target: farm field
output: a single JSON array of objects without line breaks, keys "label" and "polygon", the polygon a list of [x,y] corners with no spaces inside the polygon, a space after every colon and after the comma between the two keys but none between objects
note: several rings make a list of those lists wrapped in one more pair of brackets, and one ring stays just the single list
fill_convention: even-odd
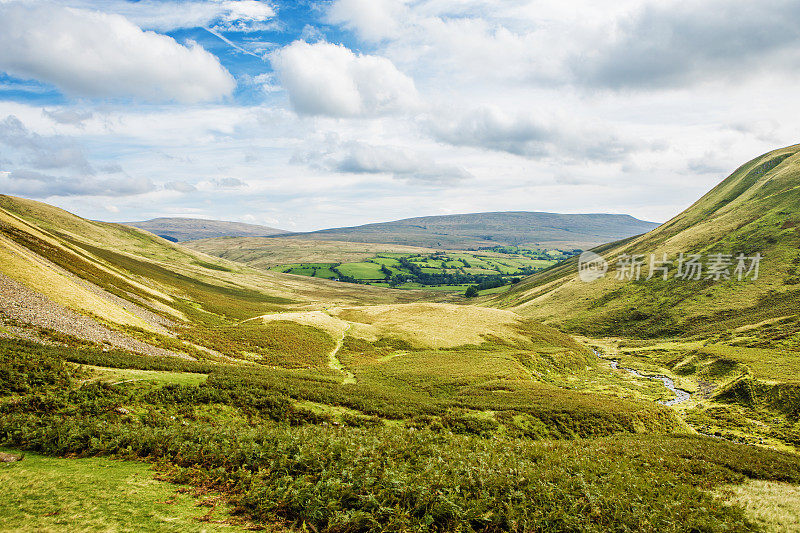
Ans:
[{"label": "farm field", "polygon": [[270,267],[271,271],[357,283],[363,283],[385,288],[420,289],[455,292],[463,292],[471,285],[479,286],[481,295],[496,294],[507,290],[507,286],[521,277],[552,266],[570,257],[575,252],[558,250],[536,251],[507,247],[483,252],[441,252],[405,254],[396,252],[378,254],[357,262],[317,262],[283,264]]}]

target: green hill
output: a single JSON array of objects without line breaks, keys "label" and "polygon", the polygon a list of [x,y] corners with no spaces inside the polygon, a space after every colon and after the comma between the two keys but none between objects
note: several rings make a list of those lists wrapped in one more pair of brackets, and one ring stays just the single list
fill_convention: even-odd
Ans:
[{"label": "green hill", "polygon": [[[595,252],[609,262],[607,275],[587,283],[579,278],[577,258],[531,276],[506,293],[484,302],[544,321],[563,330],[590,336],[598,349],[624,367],[645,373],[668,376],[694,392],[693,400],[683,405],[686,420],[700,431],[750,443],[797,446],[800,438],[800,266],[800,144],[768,153],[745,164],[681,214],[646,235],[595,248]],[[704,269],[698,279],[677,277],[679,253],[699,255]],[[739,280],[737,255],[749,258],[761,255],[757,280],[753,272]],[[648,281],[650,253],[662,260],[665,252],[672,261],[665,281],[661,270]],[[618,272],[632,273],[627,267],[637,253],[645,258],[641,279],[617,279]],[[729,271],[720,276],[713,270],[715,262]],[[717,254],[727,254],[730,264],[723,262]],[[753,263],[745,259],[744,275]]]},{"label": "green hill", "polygon": [[[800,146],[792,146],[763,155],[743,165],[711,191],[678,216],[644,235],[603,246],[594,250],[610,263],[609,275],[591,283],[583,283],[577,275],[578,263],[576,259],[530,277],[491,303],[571,330],[594,335],[619,335],[643,337],[722,333],[771,320],[787,319],[794,325],[784,325],[787,330],[797,326],[797,311],[800,306],[800,164]],[[642,279],[649,275],[650,254],[661,260],[665,252],[671,261],[668,281],[661,279],[662,270],[652,280],[616,280],[620,257],[643,254],[645,263]],[[699,280],[675,279],[680,252],[701,255],[706,269]],[[758,279],[739,281],[735,273],[738,253],[751,257],[758,253],[762,256]],[[714,254],[731,254],[728,271],[732,279],[707,279]]]},{"label": "green hill", "polygon": [[600,244],[643,233],[654,228],[656,224],[639,220],[627,215],[597,214],[562,214],[535,212],[494,212],[484,213],[418,217],[392,222],[370,224],[353,227],[328,229],[312,232],[289,235],[288,238],[391,244],[460,250],[506,246],[527,246],[539,248],[584,249]]},{"label": "green hill", "polygon": [[243,223],[213,220],[175,217],[161,217],[145,221],[127,222],[123,224],[145,230],[173,242],[179,242],[218,237],[256,237],[276,235],[287,233],[286,231],[265,226]]},{"label": "green hill", "polygon": [[[783,494],[781,482],[800,483],[799,456],[695,435],[678,410],[659,402],[675,397],[660,382],[612,368],[576,339],[513,311],[437,301],[436,294],[395,291],[257,270],[185,248],[130,226],[89,221],[42,203],[0,195],[0,444],[3,448],[0,482],[11,496],[2,513],[3,528],[14,530],[109,527],[132,521],[144,529],[198,530],[187,489],[201,501],[204,523],[251,529],[338,531],[631,531],[752,530],[757,524],[723,491],[733,483],[741,502],[757,499],[762,510],[781,498],[761,499],[764,492]],[[748,388],[730,377],[739,364],[708,366],[715,346],[703,346],[685,360],[720,385],[719,399],[747,412],[726,410],[733,431],[754,420],[763,428],[781,430],[783,450],[797,443],[791,388]],[[124,506],[95,505],[97,490],[84,489],[98,464],[109,470],[106,499],[124,498]],[[108,456],[158,464],[158,479],[191,485],[169,498],[168,489],[129,463],[108,464]],[[35,478],[37,468],[55,468],[75,493],[63,499]],[[684,415],[696,427],[717,427],[722,417],[701,408]],[[756,367],[759,372],[793,372],[794,367],[770,351],[775,362]],[[775,410],[778,404],[781,426],[752,417],[756,409]],[[49,466],[41,455],[66,457]]]}]

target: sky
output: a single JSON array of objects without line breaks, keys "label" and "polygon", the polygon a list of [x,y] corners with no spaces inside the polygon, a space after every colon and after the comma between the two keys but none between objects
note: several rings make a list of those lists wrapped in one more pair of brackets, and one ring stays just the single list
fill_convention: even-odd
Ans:
[{"label": "sky", "polygon": [[623,213],[660,223],[680,212],[747,160],[773,149],[800,142],[798,83],[800,79],[800,3],[795,0],[654,0],[342,0],[286,2],[277,0],[59,0],[0,0],[0,192],[45,201],[94,220],[127,221],[173,216],[239,221],[299,231],[441,214],[515,210],[575,213]]}]

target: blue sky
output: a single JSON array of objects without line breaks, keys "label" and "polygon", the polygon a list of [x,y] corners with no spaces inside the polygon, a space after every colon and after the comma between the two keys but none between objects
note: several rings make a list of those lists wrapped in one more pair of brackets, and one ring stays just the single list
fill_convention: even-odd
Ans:
[{"label": "blue sky", "polygon": [[0,0],[0,192],[43,200],[93,219],[121,221],[168,215],[243,221],[302,230],[446,213],[512,210],[625,213],[662,222],[686,207],[744,161],[771,149],[798,142],[796,88],[800,69],[800,6],[795,2],[636,0],[599,1],[453,0],[344,0],[285,2],[262,0],[61,0]]}]

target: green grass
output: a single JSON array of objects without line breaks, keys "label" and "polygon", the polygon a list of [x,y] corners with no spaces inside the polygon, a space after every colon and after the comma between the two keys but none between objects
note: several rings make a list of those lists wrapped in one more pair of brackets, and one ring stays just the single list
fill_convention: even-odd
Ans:
[{"label": "green grass", "polygon": [[117,369],[88,365],[83,368],[89,372],[88,380],[98,380],[114,384],[134,381],[152,384],[157,384],[198,385],[204,382],[207,378],[206,374],[170,372],[151,370],[127,369]]},{"label": "green grass", "polygon": [[335,342],[326,332],[313,327],[286,321],[274,321],[263,324],[252,321],[236,326],[227,326],[215,328],[195,328],[187,329],[181,334],[181,338],[206,346],[227,356],[240,359],[251,359],[248,354],[255,356],[255,361],[265,365],[293,368],[323,367],[327,365],[328,355],[335,346]]},{"label": "green grass", "polygon": [[[796,207],[800,193],[797,184],[800,169],[799,146],[792,146],[766,154],[747,163],[673,220],[642,236],[599,247],[595,250],[609,260],[613,272],[616,259],[621,253],[634,254],[669,253],[673,261],[680,252],[708,255],[713,253],[748,254],[760,253],[763,257],[758,280],[741,282],[735,279],[717,282],[705,279],[694,281],[651,279],[632,282],[614,280],[613,275],[589,284],[577,280],[577,263],[575,259],[534,275],[503,295],[494,298],[491,304],[515,310],[589,336],[619,336],[641,338],[658,338],[695,335],[710,336],[769,320],[795,315],[800,305],[800,290],[797,286],[800,237]],[[672,276],[677,271],[673,263]]]},{"label": "green grass", "polygon": [[[370,343],[347,337],[340,356],[359,378],[356,384],[342,385],[339,376],[316,371],[216,365],[202,384],[147,382],[123,384],[79,383],[87,376],[63,361],[79,351],[89,359],[104,356],[91,348],[56,348],[0,341],[0,444],[52,455],[78,455],[92,459],[73,459],[43,467],[68,480],[79,475],[105,473],[106,455],[157,461],[172,481],[222,488],[237,509],[262,525],[277,523],[324,532],[373,530],[392,531],[612,530],[699,531],[748,530],[752,525],[740,509],[713,496],[709,489],[752,479],[800,483],[800,459],[796,456],[704,438],[640,434],[649,431],[668,433],[675,429],[674,414],[654,404],[583,393],[532,379],[537,373],[585,367],[593,357],[565,335],[530,323],[530,338],[513,347],[495,340],[478,347],[422,352],[391,338]],[[81,477],[69,495],[85,498],[86,491],[101,491],[124,512],[129,486],[106,474],[103,485]],[[42,486],[16,480],[25,501],[41,514],[53,513],[51,498],[36,500]],[[153,507],[132,502],[136,514],[127,519],[144,531]],[[96,507],[102,520],[114,520],[114,509]],[[90,465],[64,475],[60,464]],[[93,516],[80,516],[71,523],[93,525]],[[22,516],[35,529],[50,525]],[[145,365],[144,358],[131,358],[130,365]]]},{"label": "green grass", "polygon": [[359,263],[344,263],[338,267],[338,271],[347,276],[360,280],[373,280],[384,279],[385,275],[381,270],[380,265],[369,262],[363,262]]},{"label": "green grass", "polygon": [[[244,531],[243,528],[214,522],[231,519],[224,504],[212,507],[198,505],[205,499],[210,502],[214,501],[211,494],[202,499],[191,496],[186,488],[154,479],[154,470],[145,463],[98,458],[67,459],[50,457],[28,452],[22,461],[0,465],[0,483],[5,493],[0,500],[0,531],[38,532],[51,531],[97,531],[162,532]],[[15,450],[0,449],[8,454]]]},{"label": "green grass", "polygon": [[[494,255],[443,252],[406,254],[396,253],[380,253],[362,262],[328,263],[289,263],[271,267],[270,270],[299,275],[332,279],[341,277],[371,284],[375,286],[411,289],[423,286],[432,290],[457,291],[464,292],[469,285],[484,282],[487,276],[494,279],[505,275],[506,283],[511,276],[522,276],[554,264],[555,260],[538,258],[543,254],[539,254],[534,258],[522,254],[534,252],[514,249],[515,255],[490,252]],[[482,294],[496,294],[501,291],[494,290]],[[388,276],[394,278],[391,283],[384,281]]]}]

